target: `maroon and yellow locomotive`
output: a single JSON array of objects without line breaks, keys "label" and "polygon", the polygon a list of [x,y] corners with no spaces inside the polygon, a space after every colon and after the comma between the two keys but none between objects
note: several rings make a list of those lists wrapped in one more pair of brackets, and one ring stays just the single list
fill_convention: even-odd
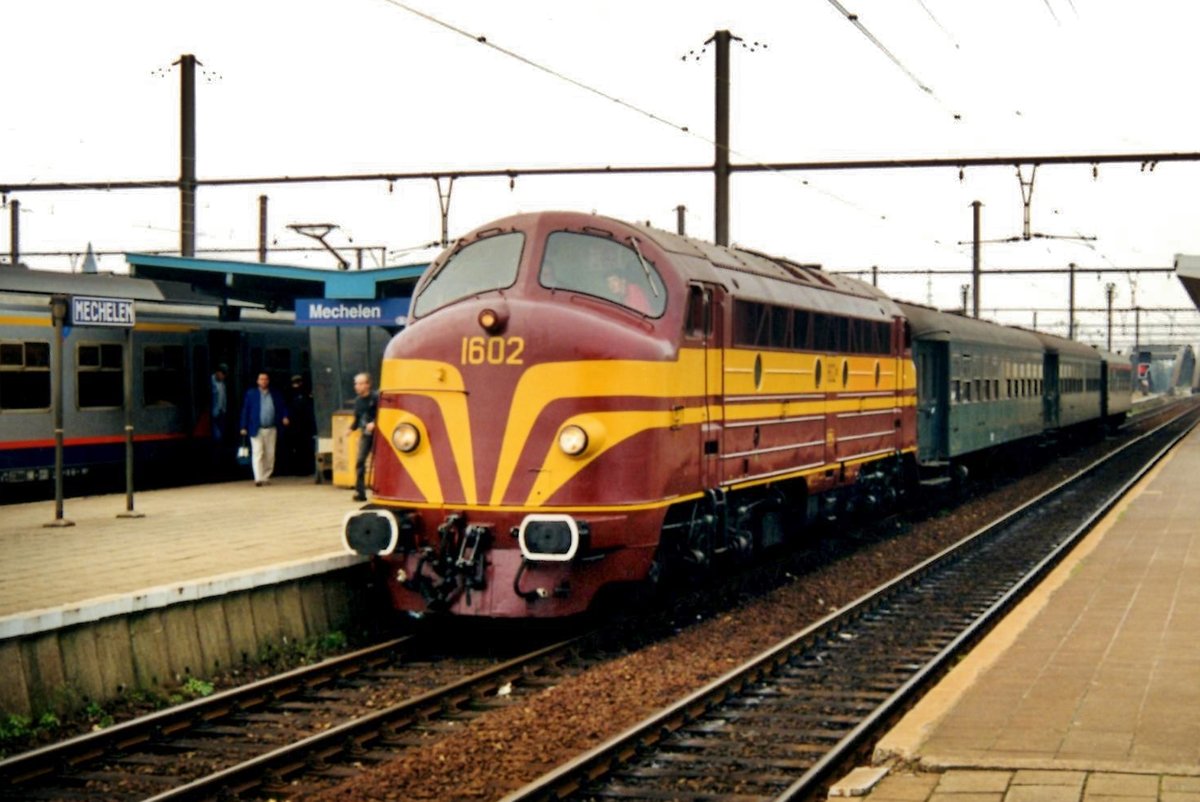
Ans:
[{"label": "maroon and yellow locomotive", "polygon": [[885,505],[901,486],[915,448],[915,377],[903,316],[895,303],[872,286],[802,265],[586,213],[547,212],[510,217],[476,229],[435,260],[415,290],[409,326],[388,345],[382,367],[372,503],[347,517],[344,538],[349,549],[376,557],[398,610],[492,617],[553,617],[583,612],[605,587],[654,579],[662,570],[708,566],[770,547],[794,535],[795,523],[855,506]]}]

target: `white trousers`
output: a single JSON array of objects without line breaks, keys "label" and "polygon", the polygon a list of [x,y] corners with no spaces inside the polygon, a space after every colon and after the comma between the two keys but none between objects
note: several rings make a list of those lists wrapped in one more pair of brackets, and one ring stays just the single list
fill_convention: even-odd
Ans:
[{"label": "white trousers", "polygon": [[260,428],[256,434],[250,438],[251,444],[251,462],[255,482],[268,481],[273,473],[277,435],[277,430],[273,427],[268,428]]}]

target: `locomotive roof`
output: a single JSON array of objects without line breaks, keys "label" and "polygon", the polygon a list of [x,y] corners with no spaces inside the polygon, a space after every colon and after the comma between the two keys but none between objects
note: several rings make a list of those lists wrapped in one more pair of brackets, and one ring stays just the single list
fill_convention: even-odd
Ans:
[{"label": "locomotive roof", "polygon": [[889,320],[900,313],[892,299],[872,285],[849,277],[826,273],[816,264],[804,264],[742,248],[722,246],[639,224],[628,224],[644,232],[666,251],[677,257],[689,277],[721,283],[736,298],[787,305],[871,319]]},{"label": "locomotive roof", "polygon": [[1034,333],[992,322],[941,311],[929,307],[898,301],[899,310],[909,319],[914,338],[919,340],[968,342],[980,344],[988,344],[1042,352],[1044,345]]}]

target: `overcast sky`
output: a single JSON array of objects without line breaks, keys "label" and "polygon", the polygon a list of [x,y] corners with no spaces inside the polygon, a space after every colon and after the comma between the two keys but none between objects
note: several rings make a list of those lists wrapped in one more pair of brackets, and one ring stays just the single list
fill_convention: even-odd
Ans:
[{"label": "overcast sky", "polygon": [[[0,4],[4,98],[0,116],[0,183],[176,178],[179,167],[179,55],[197,55],[198,176],[206,178],[549,166],[711,163],[714,52],[702,46],[717,28],[742,38],[731,53],[733,162],[1200,151],[1193,54],[1200,4],[1160,0],[842,0],[894,60],[825,0],[710,2],[674,0],[461,0],[205,0],[43,0]],[[953,169],[739,175],[733,178],[731,239],[740,245],[838,269],[969,268],[972,200],[982,201],[985,240],[1022,235],[1022,186],[1013,167]],[[1162,162],[1152,171],[1136,165],[1041,167],[1032,188],[1033,233],[1097,238],[1093,241],[1047,239],[983,246],[984,267],[1169,267],[1176,252],[1200,253],[1200,165]],[[256,247],[258,194],[270,195],[270,238],[279,246],[309,245],[287,223],[335,222],[331,243],[401,250],[439,238],[438,194],[432,180],[414,182],[200,189],[197,248]],[[450,236],[512,212],[552,208],[585,209],[674,229],[676,205],[686,205],[688,234],[713,238],[712,177],[554,177],[458,181],[451,200]],[[173,249],[180,243],[177,190],[21,194],[21,251]],[[1104,306],[1104,283],[1116,282],[1116,306],[1191,306],[1175,277],[1112,275],[1079,278],[1078,305]],[[1066,278],[984,279],[983,307],[1066,307]],[[896,296],[945,307],[958,304],[962,275],[927,279],[884,278],[880,285]],[[411,12],[407,5],[591,88],[594,93]],[[331,258],[278,254],[273,261],[330,265]],[[66,269],[72,259],[27,256],[30,265]],[[9,251],[8,209],[0,219],[0,245]],[[105,256],[101,269],[123,269],[123,259]],[[1039,325],[1065,319],[1065,314],[1043,311]],[[1086,321],[1084,334],[1097,335],[1102,317]],[[998,315],[1028,325],[1030,312]]]}]

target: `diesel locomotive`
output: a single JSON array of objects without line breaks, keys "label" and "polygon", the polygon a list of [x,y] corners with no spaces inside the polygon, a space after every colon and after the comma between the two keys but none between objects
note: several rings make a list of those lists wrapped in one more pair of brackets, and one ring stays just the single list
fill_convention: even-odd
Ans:
[{"label": "diesel locomotive", "polygon": [[592,214],[548,212],[513,216],[481,227],[459,240],[430,266],[415,289],[408,327],[388,344],[382,366],[371,503],[347,515],[342,536],[347,549],[374,557],[396,610],[498,618],[557,617],[584,612],[603,591],[745,558],[804,533],[807,521],[884,510],[924,481],[937,482],[975,454],[1057,430],[1124,416],[1130,403],[1128,362],[1071,342],[899,303],[868,284],[810,266]]}]

